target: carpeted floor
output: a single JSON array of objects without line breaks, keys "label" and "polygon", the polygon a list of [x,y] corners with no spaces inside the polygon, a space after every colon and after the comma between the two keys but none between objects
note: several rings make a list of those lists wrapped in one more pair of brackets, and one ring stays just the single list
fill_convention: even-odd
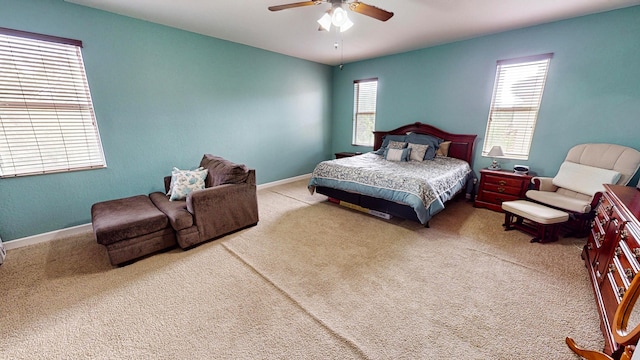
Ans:
[{"label": "carpeted floor", "polygon": [[130,358],[189,359],[576,359],[563,342],[569,335],[585,348],[600,349],[603,342],[592,292],[580,253],[585,239],[564,239],[552,244],[529,244],[530,236],[516,231],[504,232],[501,227],[504,215],[484,209],[476,209],[464,200],[454,201],[431,220],[431,228],[398,219],[384,220],[324,201],[324,196],[308,194],[304,180],[259,191],[260,223],[256,226],[186,251],[176,249],[149,257],[122,268],[111,268],[104,248],[96,244],[91,233],[12,250],[0,270],[0,359],[119,359]]}]

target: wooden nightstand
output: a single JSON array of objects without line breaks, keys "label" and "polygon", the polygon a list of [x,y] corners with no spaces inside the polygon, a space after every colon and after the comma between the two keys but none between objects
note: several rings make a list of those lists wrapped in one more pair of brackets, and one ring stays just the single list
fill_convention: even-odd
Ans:
[{"label": "wooden nightstand", "polygon": [[363,154],[360,152],[337,152],[339,153],[335,153],[336,160],[337,159],[343,158]]},{"label": "wooden nightstand", "polygon": [[496,211],[503,212],[501,206],[502,202],[516,200],[525,198],[525,194],[530,186],[533,174],[523,175],[516,174],[512,171],[506,170],[498,170],[480,169],[481,178],[477,197],[473,206],[487,208]]}]

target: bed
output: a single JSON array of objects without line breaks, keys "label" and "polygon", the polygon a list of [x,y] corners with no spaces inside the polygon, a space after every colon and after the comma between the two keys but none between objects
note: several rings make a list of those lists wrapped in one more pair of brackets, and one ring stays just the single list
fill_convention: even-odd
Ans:
[{"label": "bed", "polygon": [[[471,167],[474,143],[477,135],[459,134],[452,134],[430,125],[417,122],[389,131],[374,131],[374,151],[355,156],[320,162],[314,170],[308,186],[311,194],[315,192],[328,196],[332,202],[345,202],[351,205],[370,210],[375,214],[385,214],[419,222],[428,227],[429,221],[434,215],[443,210],[446,202],[462,192],[472,193],[475,176]],[[448,152],[445,157],[439,154],[429,160],[419,161],[388,161],[383,150],[389,147],[389,141],[401,141],[402,137],[409,140],[438,138],[444,150],[448,145]],[[437,150],[432,146],[431,152]]]}]

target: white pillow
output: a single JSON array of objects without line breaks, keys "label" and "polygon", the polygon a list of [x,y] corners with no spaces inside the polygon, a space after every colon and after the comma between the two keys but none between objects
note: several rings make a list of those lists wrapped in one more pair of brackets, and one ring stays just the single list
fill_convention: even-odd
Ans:
[{"label": "white pillow", "polygon": [[604,191],[602,184],[615,184],[620,178],[621,174],[613,170],[604,169],[565,161],[561,166],[557,174],[552,181],[553,185],[593,196],[597,192]]},{"label": "white pillow", "polygon": [[410,160],[413,161],[423,161],[427,150],[429,146],[430,145],[420,144],[408,143],[408,148],[411,148]]},{"label": "white pillow", "polygon": [[385,159],[391,161],[408,161],[409,155],[410,157],[411,148],[405,148],[403,149],[388,149],[386,153]]},{"label": "white pillow", "polygon": [[205,179],[208,173],[208,169],[199,168],[193,171],[187,170],[181,170],[174,167],[172,172],[171,187],[169,195],[170,195],[170,201],[180,200],[185,199],[188,194],[193,191],[205,189]]}]

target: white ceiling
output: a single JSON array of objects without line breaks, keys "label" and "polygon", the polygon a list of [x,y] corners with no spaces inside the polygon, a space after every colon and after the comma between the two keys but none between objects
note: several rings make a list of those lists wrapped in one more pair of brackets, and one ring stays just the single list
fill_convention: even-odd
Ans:
[{"label": "white ceiling", "polygon": [[[324,64],[334,65],[412,50],[493,33],[636,5],[640,5],[640,0],[398,0],[365,0],[366,3],[395,13],[386,23],[354,12],[348,11],[355,26],[343,33],[318,31],[317,20],[331,7],[328,3],[273,12],[267,10],[268,6],[297,2],[301,0],[65,0],[70,2],[214,37]],[[333,47],[336,42],[342,45],[338,50]]]}]

